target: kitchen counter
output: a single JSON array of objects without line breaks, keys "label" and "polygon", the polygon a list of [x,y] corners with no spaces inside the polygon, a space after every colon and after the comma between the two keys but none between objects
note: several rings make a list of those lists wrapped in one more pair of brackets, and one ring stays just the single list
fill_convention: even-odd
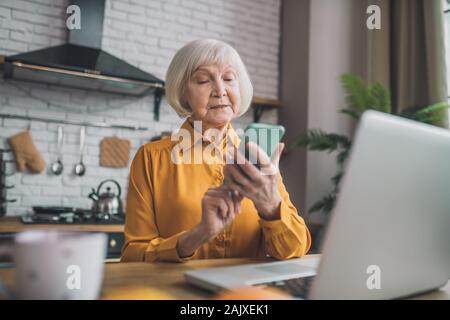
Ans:
[{"label": "kitchen counter", "polygon": [[114,232],[118,232],[123,233],[124,229],[124,224],[109,224],[111,225],[103,224],[25,224],[21,222],[19,217],[2,217],[0,220],[0,233],[15,233],[26,230],[39,229],[53,229],[69,231],[101,232],[105,232],[107,233]]},{"label": "kitchen counter", "polygon": [[[27,230],[40,230],[44,229],[49,230],[75,231],[86,232],[101,232],[106,234],[108,238],[107,262],[117,262],[120,257],[122,248],[124,241],[124,224],[25,224],[20,221],[20,217],[2,217],[0,220],[0,244],[12,243],[15,233]],[[8,262],[10,261],[0,255],[0,262]]]}]

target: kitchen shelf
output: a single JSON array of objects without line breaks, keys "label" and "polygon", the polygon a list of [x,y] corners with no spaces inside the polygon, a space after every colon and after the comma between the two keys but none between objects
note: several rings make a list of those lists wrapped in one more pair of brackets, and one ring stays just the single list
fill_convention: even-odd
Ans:
[{"label": "kitchen shelf", "polygon": [[119,125],[109,124],[102,122],[84,122],[72,120],[61,120],[44,118],[36,117],[24,116],[9,114],[0,114],[0,118],[13,119],[18,119],[22,120],[35,121],[64,124],[81,126],[88,127],[108,128],[123,129],[141,131],[145,131],[149,129],[147,127],[133,126]]},{"label": "kitchen shelf", "polygon": [[263,114],[266,110],[278,109],[282,106],[282,102],[278,100],[274,99],[259,97],[254,96],[252,100],[253,114],[253,118],[254,122],[259,122]]}]

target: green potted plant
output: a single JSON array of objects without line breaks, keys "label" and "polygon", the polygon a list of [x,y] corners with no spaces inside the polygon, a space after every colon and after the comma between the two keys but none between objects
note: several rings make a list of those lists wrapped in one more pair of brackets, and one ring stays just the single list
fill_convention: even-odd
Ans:
[{"label": "green potted plant", "polygon": [[[321,212],[327,217],[329,213],[334,207],[339,190],[339,185],[344,174],[344,165],[350,153],[352,142],[351,138],[345,135],[333,133],[327,133],[319,129],[311,129],[298,137],[294,144],[297,147],[303,147],[310,151],[322,151],[336,154],[336,159],[338,167],[337,172],[331,179],[333,188],[331,192],[327,194],[313,204],[308,210],[310,214]],[[346,100],[347,106],[339,112],[357,121],[366,110],[374,110],[388,113],[392,113],[391,100],[389,92],[378,81],[372,84],[366,83],[361,77],[351,74],[343,74],[340,79],[346,94]],[[405,117],[429,124],[446,123],[445,112],[450,106],[444,102],[424,107],[412,107],[402,111],[399,115]]]}]

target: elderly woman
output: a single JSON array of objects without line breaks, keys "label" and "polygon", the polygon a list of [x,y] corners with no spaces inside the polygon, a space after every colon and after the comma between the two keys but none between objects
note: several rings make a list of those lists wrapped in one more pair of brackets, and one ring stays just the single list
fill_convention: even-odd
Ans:
[{"label": "elderly woman", "polygon": [[[231,125],[233,119],[245,113],[251,103],[253,88],[245,67],[238,53],[228,44],[214,40],[195,40],[186,45],[177,52],[170,65],[166,77],[166,96],[169,103],[181,117],[187,117],[180,130],[189,133],[189,148],[176,149],[180,141],[168,138],[141,146],[134,158],[130,170],[125,229],[125,242],[122,252],[122,261],[184,261],[188,259],[247,257],[264,257],[268,255],[276,259],[285,259],[303,256],[309,250],[311,243],[310,234],[304,222],[291,202],[277,170],[269,174],[262,174],[259,168],[248,162],[240,165],[227,164],[230,161],[192,161],[176,161],[174,154],[183,156],[211,147],[217,151],[216,157],[225,159],[229,145],[236,149],[241,142]],[[272,159],[268,158],[256,144],[248,144],[249,151],[257,155],[262,169],[269,167],[277,168],[282,145],[277,149]],[[235,151],[233,157],[243,157]],[[201,130],[194,123],[201,123]]]}]

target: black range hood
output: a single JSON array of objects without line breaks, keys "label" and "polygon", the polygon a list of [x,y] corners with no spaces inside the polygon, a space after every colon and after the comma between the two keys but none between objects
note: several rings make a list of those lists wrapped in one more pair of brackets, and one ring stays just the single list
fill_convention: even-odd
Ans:
[{"label": "black range hood", "polygon": [[4,68],[4,78],[53,84],[84,89],[141,96],[151,91],[155,91],[155,109],[159,108],[159,104],[163,90],[164,82],[153,75],[143,71],[112,55],[102,50],[101,45],[103,33],[103,24],[105,0],[74,0],[70,2],[80,8],[81,16],[81,29],[70,30],[67,44],[52,47],[5,57]]},{"label": "black range hood", "polygon": [[4,78],[46,83],[78,88],[133,95],[142,95],[153,89],[163,88],[164,82],[152,75],[145,72],[99,49],[71,44],[62,45],[6,57],[4,67]]}]

